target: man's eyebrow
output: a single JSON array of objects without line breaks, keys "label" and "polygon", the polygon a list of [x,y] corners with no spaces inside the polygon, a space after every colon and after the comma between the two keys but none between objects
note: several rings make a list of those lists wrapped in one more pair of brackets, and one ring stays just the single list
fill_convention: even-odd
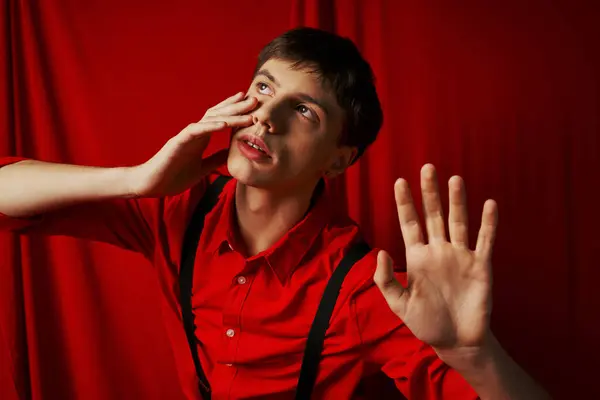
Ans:
[{"label": "man's eyebrow", "polygon": [[280,84],[276,78],[266,69],[262,69],[258,71],[255,76],[257,76],[261,75],[267,78],[271,81],[278,87],[280,87]]}]

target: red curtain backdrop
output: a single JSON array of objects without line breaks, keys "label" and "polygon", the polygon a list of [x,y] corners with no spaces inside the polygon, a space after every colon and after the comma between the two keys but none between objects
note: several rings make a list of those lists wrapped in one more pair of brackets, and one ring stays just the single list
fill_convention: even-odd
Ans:
[{"label": "red curtain backdrop", "polygon": [[[559,399],[593,398],[600,395],[597,383],[600,329],[597,318],[600,301],[596,288],[600,275],[600,211],[598,207],[600,168],[599,88],[598,14],[592,4],[542,1],[492,3],[471,1],[449,2],[306,0],[218,1],[53,1],[2,0],[0,30],[0,125],[0,154],[91,165],[128,165],[146,160],[169,138],[190,122],[200,119],[206,108],[248,85],[257,53],[271,38],[296,25],[318,26],[352,38],[374,67],[386,120],[378,141],[339,183],[340,198],[374,245],[388,249],[401,266],[404,253],[393,200],[393,181],[401,175],[418,184],[418,170],[426,161],[436,164],[443,183],[454,173],[466,179],[473,231],[477,226],[483,201],[491,196],[500,204],[500,225],[495,254],[493,328],[509,352]],[[170,399],[178,384],[160,314],[157,282],[151,267],[138,255],[104,245],[63,238],[18,237],[0,233],[0,398]],[[226,137],[216,139],[213,149],[227,145]]]}]

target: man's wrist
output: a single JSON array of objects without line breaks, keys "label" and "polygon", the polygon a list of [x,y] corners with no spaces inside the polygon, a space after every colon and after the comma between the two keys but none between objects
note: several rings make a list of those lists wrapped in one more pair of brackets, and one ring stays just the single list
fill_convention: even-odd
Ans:
[{"label": "man's wrist", "polygon": [[481,345],[470,348],[436,350],[440,359],[463,376],[483,400],[509,399],[514,400],[547,400],[552,399],[504,350],[494,335],[490,331],[485,337]]},{"label": "man's wrist", "polygon": [[140,179],[138,171],[140,166],[129,166],[127,167],[118,167],[113,169],[115,176],[119,183],[119,197],[124,198],[138,198],[143,197],[140,193],[138,188],[140,184]]},{"label": "man's wrist", "polygon": [[495,363],[498,362],[498,358],[502,351],[503,351],[499,343],[491,331],[486,333],[480,345],[453,349],[434,349],[442,361],[455,370],[463,375],[469,375],[475,373],[483,368],[488,368]]}]

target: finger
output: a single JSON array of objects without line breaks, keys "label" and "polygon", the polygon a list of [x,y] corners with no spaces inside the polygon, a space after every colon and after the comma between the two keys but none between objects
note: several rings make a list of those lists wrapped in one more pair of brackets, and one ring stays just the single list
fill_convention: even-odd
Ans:
[{"label": "finger", "polygon": [[205,175],[226,164],[228,157],[229,149],[222,149],[211,155],[207,157],[202,160],[202,175]]},{"label": "finger", "polygon": [[193,139],[204,136],[214,132],[221,131],[228,127],[239,127],[248,126],[251,122],[251,116],[233,116],[231,117],[220,117],[220,119],[209,120],[191,124],[186,127],[183,132],[187,138]]},{"label": "finger", "polygon": [[382,293],[388,304],[393,311],[403,318],[408,292],[400,282],[394,277],[393,262],[387,251],[382,250],[378,252],[377,261],[377,267],[373,278],[375,283]]},{"label": "finger", "polygon": [[225,122],[228,127],[243,127],[252,124],[252,115],[235,115],[233,116],[224,116],[206,117],[202,122],[218,121]]},{"label": "finger", "polygon": [[455,246],[463,248],[468,248],[468,215],[466,201],[466,192],[464,182],[460,176],[453,176],[449,181],[448,185],[449,187],[449,228],[450,240]]},{"label": "finger", "polygon": [[239,92],[226,99],[214,106],[208,110],[212,110],[223,106],[226,105],[234,103],[240,100],[244,97],[244,93],[243,92]]},{"label": "finger", "polygon": [[419,217],[415,208],[409,185],[405,179],[398,179],[395,184],[394,189],[398,215],[402,234],[405,245],[407,249],[411,246],[423,244],[423,237],[419,221]]},{"label": "finger", "polygon": [[209,116],[220,116],[237,115],[246,113],[252,110],[256,107],[258,100],[254,97],[249,97],[246,99],[233,103],[222,106],[209,111],[206,115]]},{"label": "finger", "polygon": [[445,241],[445,231],[442,206],[440,198],[435,167],[431,164],[425,164],[421,170],[421,185],[423,206],[424,210],[425,220],[429,243]]},{"label": "finger", "polygon": [[485,203],[483,208],[481,226],[478,235],[475,252],[483,259],[490,260],[491,258],[493,246],[495,240],[498,222],[498,210],[497,203],[493,200],[487,200]]}]

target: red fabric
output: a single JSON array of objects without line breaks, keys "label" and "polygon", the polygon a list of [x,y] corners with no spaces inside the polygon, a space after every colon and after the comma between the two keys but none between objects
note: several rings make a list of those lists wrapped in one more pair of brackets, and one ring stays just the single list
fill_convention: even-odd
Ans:
[{"label": "red fabric", "polygon": [[[192,305],[196,321],[199,355],[215,399],[271,398],[293,400],[309,330],[328,280],[350,246],[361,238],[358,226],[346,216],[335,211],[331,190],[327,184],[311,212],[272,247],[252,257],[246,256],[236,235],[235,208],[235,183],[233,179],[226,186],[215,208],[207,215],[198,248],[194,275]],[[431,348],[418,340],[389,308],[372,279],[375,270],[377,248],[351,268],[343,284],[327,334],[313,398],[352,398],[363,376],[382,370],[396,381],[398,388],[411,399],[476,399],[476,395],[462,377],[439,360]],[[86,204],[67,208],[30,219],[12,219],[0,214],[0,227],[24,234],[62,235],[107,243],[140,253],[154,265],[164,294],[163,315],[184,392],[188,399],[198,398],[195,374],[183,332],[177,280],[185,230],[194,208],[206,188],[206,181],[181,195],[162,199],[123,200]],[[398,273],[398,279],[406,285],[406,273]],[[168,398],[180,398],[181,392],[169,393]],[[0,160],[1,167],[11,160]]]},{"label": "red fabric", "polygon": [[[247,87],[257,52],[268,40],[297,23],[316,25],[353,37],[374,67],[385,114],[385,125],[376,143],[338,184],[350,213],[372,244],[389,250],[400,265],[403,251],[393,202],[392,183],[400,175],[416,183],[420,166],[429,160],[438,166],[442,180],[459,173],[466,179],[473,227],[478,223],[482,201],[490,196],[500,203],[500,226],[495,253],[493,329],[509,352],[559,399],[600,398],[594,361],[600,358],[600,327],[594,316],[600,304],[597,293],[600,213],[597,205],[600,164],[598,112],[598,23],[594,2],[509,1],[493,5],[483,2],[343,1],[328,1],[197,2],[87,1],[38,2],[3,0],[0,21],[0,154],[92,165],[133,164],[147,159],[171,136],[225,96]],[[64,238],[16,237],[0,233],[0,398],[154,398],[177,391],[179,383],[162,318],[158,285],[149,263],[138,255],[109,246]],[[227,139],[217,137],[213,148],[224,146]]]}]

